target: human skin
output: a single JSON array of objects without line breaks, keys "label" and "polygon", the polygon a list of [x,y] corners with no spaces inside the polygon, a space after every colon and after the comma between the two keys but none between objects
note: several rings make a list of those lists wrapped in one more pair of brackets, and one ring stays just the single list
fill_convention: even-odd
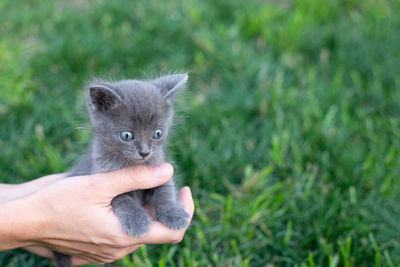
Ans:
[{"label": "human skin", "polygon": [[[108,173],[71,177],[64,179],[65,174],[59,174],[42,177],[31,182],[18,185],[8,185],[0,184],[0,235],[0,251],[21,247],[39,255],[52,258],[54,250],[72,256],[72,261],[75,266],[87,263],[105,263],[112,262],[125,256],[143,244],[173,243],[181,241],[186,230],[172,230],[154,220],[150,227],[150,231],[139,237],[133,237],[123,232],[121,224],[112,211],[111,200],[117,195],[134,190],[156,187],[168,181],[173,176],[173,167],[169,164],[164,163],[153,166],[137,166]],[[179,200],[182,206],[192,217],[194,210],[194,205],[190,190],[187,186],[180,191]]]}]

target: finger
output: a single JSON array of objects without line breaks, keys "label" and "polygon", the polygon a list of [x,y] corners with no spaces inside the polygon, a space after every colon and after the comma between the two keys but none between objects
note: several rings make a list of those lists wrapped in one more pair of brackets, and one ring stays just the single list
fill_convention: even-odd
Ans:
[{"label": "finger", "polygon": [[128,253],[125,255],[127,255],[138,249],[141,245],[136,245],[138,244],[131,246],[130,246],[128,250]]},{"label": "finger", "polygon": [[195,208],[193,199],[192,197],[191,190],[190,188],[186,186],[187,187],[182,188],[179,194],[178,199],[182,206],[188,213],[190,216],[189,222],[190,222],[193,216]]},{"label": "finger", "polygon": [[99,251],[95,253],[91,253],[87,252],[83,254],[76,255],[77,260],[78,259],[82,259],[87,262],[96,263],[104,263],[112,261],[115,261],[120,259],[131,253],[141,246],[141,244],[133,244],[135,245],[127,246],[122,248],[114,249],[114,248],[111,250],[107,248],[105,248],[103,252]]},{"label": "finger", "polygon": [[87,264],[91,263],[89,261],[76,257],[72,257],[71,259],[73,267],[74,266],[78,266]]},{"label": "finger", "polygon": [[[91,253],[86,253],[80,255],[71,257],[72,263],[75,266],[83,265],[96,262],[98,263],[102,263],[107,261],[107,258],[100,258],[94,254],[94,255],[89,254]],[[39,246],[26,246],[28,247],[24,247],[24,249],[30,252],[43,257],[50,258],[54,258],[54,251],[48,248]],[[128,254],[137,249],[140,245],[134,245],[132,246],[124,249],[124,250],[120,257],[121,258]]]},{"label": "finger", "polygon": [[24,247],[24,249],[30,252],[43,257],[49,258],[53,258],[54,256],[53,251],[45,247],[35,246],[26,246],[28,247]]},{"label": "finger", "polygon": [[[26,246],[28,247],[24,247],[24,249],[30,252],[43,257],[50,258],[54,258],[54,251],[45,247],[35,246]],[[89,261],[79,258],[75,257],[71,257],[73,266],[78,265],[82,265],[90,263]]]},{"label": "finger", "polygon": [[173,230],[169,228],[161,223],[157,221],[153,221],[148,232],[142,236],[137,238],[141,244],[157,244],[170,243],[179,242],[185,231],[186,230]]},{"label": "finger", "polygon": [[114,262],[116,259],[115,257],[108,255],[110,253],[100,254],[96,253],[84,252],[83,251],[71,257],[71,261],[73,266],[78,266],[88,264],[101,264]]},{"label": "finger", "polygon": [[[54,251],[48,248],[39,246],[26,246],[28,247],[24,247],[24,249],[30,252],[43,257],[50,258],[54,258]],[[89,261],[76,257],[72,257],[72,263],[74,266],[77,265],[82,265],[90,263]]]},{"label": "finger", "polygon": [[[140,241],[146,244],[174,243],[178,242],[182,239],[186,229],[178,230],[174,230],[167,227],[159,222],[154,221],[150,227],[150,231],[141,237],[139,237]],[[189,187],[185,187],[181,190],[178,198],[182,206],[188,213],[190,217],[189,220],[189,224],[193,216],[195,207],[193,201],[190,188]]]},{"label": "finger", "polygon": [[84,253],[85,252],[81,252],[71,257],[71,261],[73,266],[77,266],[86,264],[91,263],[98,264],[102,264],[106,262],[107,262],[107,258],[97,254],[98,253],[92,253],[88,252]]},{"label": "finger", "polygon": [[[119,249],[119,250],[114,252],[111,256],[111,261],[113,261],[113,262],[123,258],[129,254],[130,254],[142,245],[136,244],[134,245]],[[106,261],[104,262],[110,262],[108,261],[110,260]]]},{"label": "finger", "polygon": [[173,176],[173,168],[171,164],[167,163],[161,163],[153,166],[137,166],[106,173],[101,173],[87,176],[87,178],[95,184],[99,188],[104,188],[108,195],[113,198],[117,195],[139,189],[146,189],[156,187],[165,183]]}]

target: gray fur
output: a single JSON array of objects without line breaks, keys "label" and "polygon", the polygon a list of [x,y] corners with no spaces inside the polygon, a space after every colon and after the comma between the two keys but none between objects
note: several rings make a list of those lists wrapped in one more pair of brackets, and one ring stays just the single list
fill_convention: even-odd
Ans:
[{"label": "gray fur", "polygon": [[[96,81],[89,85],[87,102],[93,131],[93,139],[88,152],[72,170],[69,176],[84,175],[111,171],[135,165],[150,165],[160,163],[165,161],[164,149],[167,137],[173,121],[173,99],[176,95],[185,85],[188,78],[187,74],[168,75],[151,81],[129,80],[124,80],[116,82]],[[148,190],[138,190],[120,195],[113,199],[112,204],[114,212],[119,218],[124,230],[132,236],[140,236],[148,232],[152,219],[143,206],[148,204],[153,211],[154,219],[173,229],[181,229],[187,227],[189,215],[178,203],[173,178],[167,184]],[[134,139],[128,142],[124,141],[120,138],[120,131],[133,131]],[[153,132],[157,129],[162,129],[163,134],[160,140],[153,139]],[[144,159],[140,153],[149,153]]]}]

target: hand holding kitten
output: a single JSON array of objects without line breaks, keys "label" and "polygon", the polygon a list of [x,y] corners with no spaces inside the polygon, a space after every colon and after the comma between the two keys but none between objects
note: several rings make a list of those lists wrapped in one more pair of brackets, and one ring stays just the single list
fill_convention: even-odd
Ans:
[{"label": "hand holding kitten", "polygon": [[[186,230],[172,230],[158,222],[152,222],[149,232],[140,237],[132,237],[124,232],[118,219],[112,210],[111,201],[115,196],[132,190],[152,188],[168,181],[172,176],[173,170],[171,165],[163,163],[155,166],[137,166],[108,173],[102,173],[85,176],[71,177],[67,179],[52,179],[53,183],[47,183],[50,179],[42,178],[46,183],[36,183],[46,187],[36,187],[36,193],[33,186],[25,187],[30,189],[29,195],[21,194],[19,199],[10,200],[1,204],[0,218],[11,218],[1,223],[10,225],[0,225],[0,234],[2,229],[12,229],[12,233],[8,233],[10,240],[14,236],[17,243],[0,249],[9,249],[15,247],[25,246],[28,250],[43,256],[52,257],[52,250],[56,250],[73,256],[71,261],[75,264],[83,264],[89,262],[101,263],[114,261],[126,255],[145,243],[158,243],[179,242]],[[179,201],[188,213],[192,216],[194,208],[189,189],[184,187],[179,196]]]}]

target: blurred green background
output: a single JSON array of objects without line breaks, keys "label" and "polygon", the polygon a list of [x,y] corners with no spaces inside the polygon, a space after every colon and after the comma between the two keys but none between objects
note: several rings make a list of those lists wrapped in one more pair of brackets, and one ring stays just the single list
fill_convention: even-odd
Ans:
[{"label": "blurred green background", "polygon": [[[120,78],[134,78],[146,73],[190,71],[190,90],[177,104],[186,118],[171,140],[171,152],[185,184],[191,186],[197,209],[192,225],[181,243],[143,247],[117,263],[117,266],[400,266],[400,1],[378,0],[321,0],[247,1],[234,0],[142,1],[22,1],[1,0],[0,9],[0,182],[18,183],[51,173],[62,172],[72,166],[91,137],[84,125],[84,83],[93,76]],[[50,266],[50,261],[19,250],[0,253],[0,266]]]}]

